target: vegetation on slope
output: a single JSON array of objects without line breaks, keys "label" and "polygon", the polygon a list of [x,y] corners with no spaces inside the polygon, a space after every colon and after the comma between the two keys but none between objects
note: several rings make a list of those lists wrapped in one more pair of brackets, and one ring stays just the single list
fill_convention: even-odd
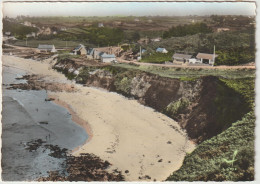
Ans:
[{"label": "vegetation on slope", "polygon": [[237,47],[235,48],[219,50],[215,53],[219,56],[216,59],[215,65],[238,65],[247,63],[251,62],[255,62],[255,50],[248,47]]},{"label": "vegetation on slope", "polygon": [[159,47],[163,47],[170,51],[174,53],[176,52],[193,54],[195,57],[199,52],[204,53],[213,53],[214,44],[216,48],[216,54],[220,55],[216,58],[216,65],[236,65],[243,64],[255,61],[255,32],[254,28],[250,27],[244,30],[223,32],[205,33],[200,33],[193,35],[188,35],[180,37],[176,37],[165,39],[159,42],[152,42],[147,45],[143,44],[142,47],[149,51],[150,50],[154,50]]},{"label": "vegetation on slope", "polygon": [[227,86],[233,89],[237,92],[241,94],[246,101],[248,106],[252,109],[254,109],[255,104],[254,99],[255,101],[255,90],[254,92],[255,86],[255,78],[249,77],[245,78],[233,79],[220,78],[220,80],[224,82]]},{"label": "vegetation on slope", "polygon": [[251,112],[244,116],[242,120],[236,122],[229,128],[225,131],[218,135],[200,144],[192,153],[187,155],[184,160],[183,165],[180,169],[167,178],[168,181],[250,181],[254,180],[254,137],[255,119],[254,114],[255,113]]},{"label": "vegetation on slope", "polygon": [[188,35],[193,35],[199,33],[208,33],[212,32],[211,28],[208,27],[207,24],[203,23],[197,23],[193,24],[183,25],[174,26],[167,31],[166,30],[163,34],[163,38],[178,37],[180,37]]},{"label": "vegetation on slope", "polygon": [[132,64],[120,63],[119,63],[112,66],[121,68],[130,69],[135,69],[154,74],[164,77],[173,78],[179,78],[182,80],[191,80],[198,77],[211,75],[214,76],[222,77],[231,79],[240,78],[251,77],[255,77],[255,69],[231,69],[227,70],[223,69],[217,69],[211,68],[213,69],[197,68],[176,68],[172,67],[156,66],[149,66]]},{"label": "vegetation on slope", "polygon": [[245,106],[249,107],[250,112],[245,115],[241,120],[234,123],[226,130],[214,137],[201,143],[192,153],[187,155],[181,168],[170,176],[169,176],[167,180],[172,181],[249,181],[254,180],[254,138],[255,118],[253,110],[254,108],[254,94],[255,96],[254,87],[254,78],[244,78],[234,79],[220,78],[221,81],[225,83],[225,85],[239,93],[246,101]]},{"label": "vegetation on slope", "polygon": [[24,39],[26,36],[26,34],[30,34],[32,32],[37,32],[38,30],[37,28],[31,27],[26,26],[21,24],[8,21],[4,19],[3,20],[3,32],[12,32],[10,33],[20,39]]},{"label": "vegetation on slope", "polygon": [[96,45],[103,46],[113,45],[117,45],[123,41],[124,37],[124,33],[122,29],[116,28],[104,27],[90,26],[92,27],[83,28],[85,27],[78,28],[74,28],[70,30],[65,31],[58,34],[58,38],[62,40],[73,40],[71,41],[79,40]]}]

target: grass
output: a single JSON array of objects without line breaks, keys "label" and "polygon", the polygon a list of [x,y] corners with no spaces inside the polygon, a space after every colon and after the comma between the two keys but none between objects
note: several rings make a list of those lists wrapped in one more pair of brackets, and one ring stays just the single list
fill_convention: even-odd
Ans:
[{"label": "grass", "polygon": [[[71,49],[77,46],[81,43],[83,42],[71,41],[65,41],[56,39],[52,39],[50,40],[28,40],[27,42],[27,46],[30,47],[37,48],[39,44],[53,44],[57,50],[57,48],[60,49],[65,49],[67,45],[67,48],[71,48]],[[14,43],[14,45],[19,46],[24,46],[24,47],[26,46],[26,42],[25,40],[21,41],[19,40]]]},{"label": "grass", "polygon": [[254,92],[255,84],[255,78],[246,78],[234,79],[230,79],[220,78],[220,80],[224,82],[227,86],[233,89],[237,92],[241,94],[245,99],[252,110],[253,109],[255,105],[254,101],[255,97],[255,90]]},{"label": "grass", "polygon": [[[182,166],[180,169],[167,178],[168,181],[250,181],[254,180],[254,139],[255,117],[253,111],[244,116],[242,120],[236,122],[229,128],[220,134],[202,143],[190,154],[186,156]],[[236,154],[234,158],[235,152]]]},{"label": "grass", "polygon": [[[186,156],[182,166],[179,170],[173,173],[167,180],[172,181],[250,181],[254,180],[254,155],[255,157],[254,144],[255,137],[254,133],[255,125],[254,105],[255,93],[254,89],[255,83],[255,78],[244,78],[239,78],[231,79],[223,78],[219,78],[227,87],[240,94],[242,98],[244,98],[247,104],[242,107],[237,107],[243,109],[248,109],[250,112],[243,116],[242,120],[232,123],[231,127],[214,137],[201,143],[192,153]],[[214,102],[220,111],[225,110],[225,102],[229,102],[228,98],[225,100],[227,95],[223,85],[218,87],[218,98],[215,99]],[[218,116],[220,121],[231,117],[224,116],[226,117],[221,116],[222,112]],[[235,103],[233,108],[227,109],[232,115],[232,109],[236,107]]]},{"label": "grass", "polygon": [[156,74],[163,77],[174,78],[179,78],[182,80],[191,80],[202,76],[206,76],[210,75],[215,76],[232,79],[235,79],[249,77],[255,77],[255,70],[253,69],[232,69],[228,70],[218,69],[205,69],[199,68],[201,69],[181,68],[174,68],[159,66],[151,66],[124,64],[119,63],[112,66],[128,69],[134,69],[144,71],[149,73]]},{"label": "grass", "polygon": [[169,104],[165,109],[164,113],[171,117],[173,117],[182,112],[189,104],[189,100],[187,98],[183,97],[184,98],[181,98],[178,100]]},{"label": "grass", "polygon": [[[115,78],[114,84],[116,88],[116,91],[126,96],[130,96],[131,83],[132,79],[140,72],[144,71],[157,74],[165,77],[178,78],[185,81],[190,81],[194,80],[198,77],[206,75],[213,75],[218,76],[220,80],[217,87],[217,97],[211,101],[215,106],[219,108],[217,116],[219,117],[219,123],[225,127],[224,120],[228,119],[231,126],[218,135],[203,142],[191,153],[187,155],[181,168],[170,176],[167,180],[172,181],[225,181],[229,180],[234,181],[245,181],[254,179],[254,138],[255,118],[253,110],[254,105],[254,84],[255,70],[222,70],[173,68],[150,66],[144,66],[125,64],[114,64],[116,65],[102,67],[102,69],[110,72]],[[243,116],[241,112],[242,120],[234,122],[231,117],[225,117],[225,114],[232,114],[232,110],[236,108],[236,103],[231,101],[229,97],[234,95],[234,91],[240,94],[251,106],[251,111]],[[171,104],[167,107],[168,112],[175,114],[179,113],[185,109],[189,102],[185,98]],[[75,78],[77,82],[84,83],[88,80],[89,72],[98,68],[92,67],[86,67],[81,70],[79,75]],[[232,103],[228,107],[227,103]],[[237,107],[242,109],[245,107]],[[227,91],[228,88],[231,92]],[[238,94],[238,100],[240,97]]]},{"label": "grass", "polygon": [[173,56],[172,52],[164,53],[158,53],[156,52],[150,55],[144,56],[140,61],[140,62],[151,63],[165,63],[167,61],[171,61],[172,59],[172,54]]}]

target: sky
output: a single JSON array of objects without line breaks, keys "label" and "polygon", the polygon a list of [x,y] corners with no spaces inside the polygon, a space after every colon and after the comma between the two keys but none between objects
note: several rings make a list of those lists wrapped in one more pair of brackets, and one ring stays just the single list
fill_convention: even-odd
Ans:
[{"label": "sky", "polygon": [[39,2],[29,3],[22,2],[24,3],[5,2],[3,5],[3,16],[14,17],[18,15],[41,16],[116,16],[158,16],[156,15],[165,16],[174,16],[197,15],[210,15],[214,14],[223,15],[255,15],[255,11],[256,7],[254,3],[246,2],[201,2],[120,2],[80,2],[82,3],[72,2],[56,2],[51,3],[45,2],[41,3]]}]

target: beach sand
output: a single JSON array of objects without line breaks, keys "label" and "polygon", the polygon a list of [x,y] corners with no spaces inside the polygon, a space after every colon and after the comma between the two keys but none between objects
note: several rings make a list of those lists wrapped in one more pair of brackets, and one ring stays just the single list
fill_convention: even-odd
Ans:
[{"label": "beach sand", "polygon": [[[77,91],[72,93],[66,92],[48,92],[50,96],[53,96],[62,103],[58,104],[68,107],[82,120],[81,124],[85,122],[85,129],[92,133],[89,141],[72,153],[77,156],[81,153],[92,153],[100,157],[101,159],[109,161],[112,165],[110,170],[117,169],[123,173],[127,181],[152,180],[163,181],[174,171],[180,167],[187,152],[191,152],[196,146],[188,140],[187,136],[180,128],[177,122],[160,113],[156,112],[152,109],[139,104],[136,100],[130,100],[120,95],[100,89],[91,88],[76,84],[74,84]],[[19,58],[12,56],[3,56],[3,61],[4,65],[21,68],[32,73],[46,76],[44,80],[65,83],[72,83],[61,74],[49,68],[51,59],[44,62],[38,62],[31,60]]]}]

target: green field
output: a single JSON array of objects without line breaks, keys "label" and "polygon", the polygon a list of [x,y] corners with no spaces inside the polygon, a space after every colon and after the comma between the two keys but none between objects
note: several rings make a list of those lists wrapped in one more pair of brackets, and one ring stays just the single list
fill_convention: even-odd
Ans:
[{"label": "green field", "polygon": [[130,64],[123,64],[119,63],[114,65],[114,66],[119,67],[130,69],[135,69],[155,74],[159,75],[163,77],[176,78],[180,78],[184,80],[186,79],[199,77],[204,76],[212,75],[214,76],[218,76],[231,79],[246,78],[255,77],[255,70],[253,69],[232,69],[228,70],[220,69],[205,69],[199,68],[201,69],[181,68],[168,67],[158,66],[149,66]]},{"label": "green field", "polygon": [[[67,45],[67,48],[73,48],[77,46],[81,43],[81,44],[85,44],[84,43],[76,41],[66,41],[54,39],[51,40],[28,40],[27,42],[27,46],[30,47],[37,48],[39,44],[49,44],[54,45],[57,50],[57,48],[60,49],[65,49]],[[14,45],[19,46],[26,46],[26,42],[25,40],[23,41],[16,41],[14,44]]]}]

